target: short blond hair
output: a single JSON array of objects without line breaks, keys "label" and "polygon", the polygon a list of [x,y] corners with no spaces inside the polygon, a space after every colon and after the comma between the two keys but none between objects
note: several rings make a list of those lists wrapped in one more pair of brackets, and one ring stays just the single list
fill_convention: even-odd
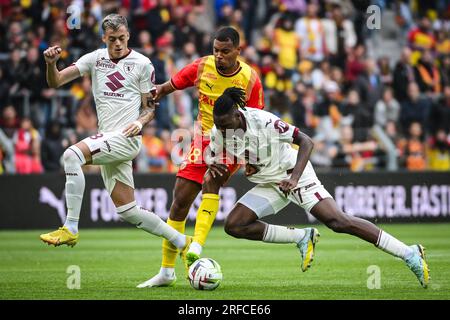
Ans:
[{"label": "short blond hair", "polygon": [[117,31],[122,25],[126,27],[127,31],[128,30],[128,24],[127,20],[124,16],[117,14],[108,14],[102,21],[101,27],[104,32],[109,28],[113,30],[113,31]]}]

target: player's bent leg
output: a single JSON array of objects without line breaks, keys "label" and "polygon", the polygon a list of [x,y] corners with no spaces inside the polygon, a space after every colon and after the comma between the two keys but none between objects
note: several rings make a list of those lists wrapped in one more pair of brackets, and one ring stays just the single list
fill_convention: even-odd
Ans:
[{"label": "player's bent leg", "polygon": [[216,217],[219,207],[219,191],[221,187],[228,179],[230,175],[228,169],[226,175],[213,177],[211,173],[207,171],[204,177],[202,188],[202,201],[197,212],[193,243],[191,245],[186,256],[187,265],[190,266],[195,261],[200,258],[201,253],[207,237]]},{"label": "player's bent leg", "polygon": [[347,233],[358,237],[371,243],[376,244],[378,237],[380,233],[380,229],[370,222],[366,220],[345,214],[339,209],[334,199],[332,198],[325,198],[318,202],[310,211],[310,213],[329,228],[338,233]]},{"label": "player's bent leg", "polygon": [[[234,215],[230,215],[227,219],[227,225],[228,233],[238,237],[242,237],[242,233],[247,233],[246,239],[259,240],[270,243],[295,243],[300,252],[302,270],[305,271],[310,267],[314,257],[315,249],[315,245],[318,240],[319,234],[316,228],[307,228],[301,229],[275,225],[269,224],[264,224],[265,227],[261,234],[261,229],[251,237],[248,237],[248,233],[242,227],[243,222],[238,220]],[[287,198],[281,194],[277,185],[271,184],[262,184],[255,187],[244,195],[238,202],[236,208],[241,206],[246,207],[251,210],[258,219],[275,214],[289,204],[292,200]]]},{"label": "player's bent leg", "polygon": [[85,179],[82,170],[82,166],[91,160],[89,148],[82,142],[80,142],[68,148],[63,155],[64,165],[64,169],[66,176],[66,182],[65,186],[66,194],[67,216],[64,226],[55,231],[40,235],[40,239],[47,244],[57,246],[64,244],[72,247],[76,245],[79,239],[78,228],[78,224],[85,185]]},{"label": "player's bent leg", "polygon": [[422,286],[426,288],[429,281],[429,269],[425,257],[423,247],[419,245],[408,246],[391,235],[379,228],[369,221],[345,214],[340,210],[335,202],[333,198],[326,198],[317,203],[311,210],[311,214],[335,232],[351,234],[369,242],[373,244],[378,248],[396,257],[403,259],[419,280]]},{"label": "player's bent leg", "polygon": [[[201,189],[201,185],[200,184],[182,177],[177,177],[173,193],[173,201],[170,209],[170,213],[167,224],[179,232],[184,234],[186,219],[192,204]],[[177,247],[167,240],[163,238],[162,247],[162,263],[159,273],[137,287],[144,288],[167,286],[173,286],[176,280],[175,269],[176,258],[179,251]],[[187,267],[186,260],[187,245],[181,253],[181,257],[186,268]],[[193,238],[188,237],[188,241]]]},{"label": "player's bent leg", "polygon": [[137,206],[134,197],[134,189],[120,181],[116,181],[115,185],[111,194],[111,197],[117,209],[117,212],[122,219],[134,225],[138,228],[146,231],[152,234],[166,238],[168,240],[178,248],[181,249],[185,248],[187,244],[187,237],[166,224],[161,218],[152,212]]},{"label": "player's bent leg", "polygon": [[269,224],[260,221],[258,215],[251,209],[241,203],[238,203],[228,216],[225,223],[225,232],[230,235],[237,238],[244,238],[250,240],[257,240],[269,243],[294,243],[300,251],[302,271],[306,271],[311,265],[314,259],[315,245],[318,241],[319,233],[317,229],[313,228],[309,228],[301,229]]}]

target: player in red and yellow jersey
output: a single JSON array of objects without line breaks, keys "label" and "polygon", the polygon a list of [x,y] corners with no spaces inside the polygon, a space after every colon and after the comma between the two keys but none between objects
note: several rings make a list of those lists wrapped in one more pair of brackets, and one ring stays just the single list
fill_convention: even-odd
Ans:
[{"label": "player in red and yellow jersey", "polygon": [[[247,106],[262,109],[264,105],[263,89],[258,74],[249,65],[238,59],[240,54],[239,35],[237,31],[230,27],[223,27],[215,34],[213,46],[213,55],[202,57],[183,68],[167,82],[157,87],[156,101],[175,91],[195,86],[199,91],[199,107],[198,122],[201,127],[200,133],[195,135],[190,150],[177,175],[174,191],[174,196],[167,223],[180,232],[184,232],[186,219],[190,208],[198,194],[202,189],[203,199],[197,213],[194,235],[194,240],[187,254],[188,260],[188,265],[200,257],[201,251],[219,208],[219,189],[235,171],[239,168],[239,164],[230,164],[225,171],[219,166],[207,166],[203,158],[204,151],[209,144],[209,133],[213,125],[213,109],[215,101],[220,97],[226,88],[233,87],[245,89]],[[176,280],[174,268],[177,252],[177,248],[168,241],[163,241],[162,250],[162,265],[159,273],[149,280],[139,285],[140,288],[149,287],[169,286],[174,284]]]}]

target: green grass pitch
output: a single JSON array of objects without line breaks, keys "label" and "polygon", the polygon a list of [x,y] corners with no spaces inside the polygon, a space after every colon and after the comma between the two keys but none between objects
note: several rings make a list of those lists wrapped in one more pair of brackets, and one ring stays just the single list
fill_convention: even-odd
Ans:
[{"label": "green grass pitch", "polygon": [[[147,299],[151,300],[204,299],[248,299],[252,300],[269,299],[291,300],[318,299],[450,299],[450,224],[391,224],[382,226],[385,230],[408,244],[421,243],[427,248],[427,256],[432,278],[428,289],[422,289],[415,277],[403,262],[354,237],[335,233],[322,226],[318,227],[322,235],[316,247],[316,255],[312,267],[305,273],[301,272],[299,253],[293,244],[269,244],[232,238],[224,233],[222,227],[215,227],[211,232],[203,256],[213,258],[221,264],[224,275],[223,283],[213,292],[193,290],[186,279],[181,260],[177,258],[177,269],[178,280],[175,287],[167,288],[137,289],[136,285],[154,275],[159,269],[161,258],[161,239],[136,229],[111,229],[81,230],[79,243],[73,248],[47,246],[39,240],[40,231],[0,231],[0,299]],[[72,265],[80,266],[81,289],[67,289],[67,280],[71,275],[66,270]],[[368,289],[367,284],[369,276],[368,267],[372,265],[378,266],[381,274],[381,289]],[[193,233],[193,228],[187,228],[187,233]]]}]

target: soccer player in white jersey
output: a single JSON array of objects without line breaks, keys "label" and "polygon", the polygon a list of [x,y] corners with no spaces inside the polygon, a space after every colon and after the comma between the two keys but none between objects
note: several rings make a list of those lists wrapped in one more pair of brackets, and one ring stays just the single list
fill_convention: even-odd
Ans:
[{"label": "soccer player in white jersey", "polygon": [[[257,185],[238,200],[225,222],[225,231],[233,237],[275,243],[295,243],[300,251],[302,262],[302,270],[306,271],[313,259],[318,233],[315,228],[298,229],[264,223],[260,219],[266,216],[275,214],[292,202],[304,209],[335,232],[351,234],[371,243],[384,251],[404,260],[417,277],[422,286],[426,288],[429,281],[429,270],[425,259],[424,248],[420,245],[408,246],[380,229],[369,221],[343,213],[338,207],[335,201],[318,179],[309,160],[313,145],[312,140],[297,128],[284,122],[271,113],[253,108],[245,108],[245,92],[237,88],[228,88],[216,102],[213,114],[215,125],[211,132],[209,168],[214,175],[223,174],[225,168],[222,159],[226,158],[224,150],[246,164],[246,177]],[[291,142],[299,146],[298,152],[292,147]]]},{"label": "soccer player in white jersey", "polygon": [[99,133],[87,138],[68,148],[63,155],[66,178],[66,191],[67,217],[64,226],[53,232],[39,236],[44,242],[58,246],[63,244],[74,246],[79,240],[78,224],[85,183],[82,166],[86,164],[101,165],[101,174],[106,187],[117,210],[122,219],[150,233],[164,237],[180,249],[183,255],[191,241],[191,237],[187,237],[169,226],[155,214],[137,206],[134,197],[134,184],[132,172],[132,161],[139,152],[141,145],[141,128],[154,118],[155,103],[151,92],[154,88],[154,68],[150,60],[141,54],[128,48],[129,32],[126,18],[116,14],[110,14],[103,19],[102,26],[104,33],[102,40],[106,44],[106,48],[96,50],[83,56],[72,65],[60,71],[56,68],[56,63],[60,56],[61,50],[58,46],[51,47],[44,51],[47,68],[47,82],[50,87],[57,88],[83,75],[90,75],[92,79],[92,88],[98,115]]}]

